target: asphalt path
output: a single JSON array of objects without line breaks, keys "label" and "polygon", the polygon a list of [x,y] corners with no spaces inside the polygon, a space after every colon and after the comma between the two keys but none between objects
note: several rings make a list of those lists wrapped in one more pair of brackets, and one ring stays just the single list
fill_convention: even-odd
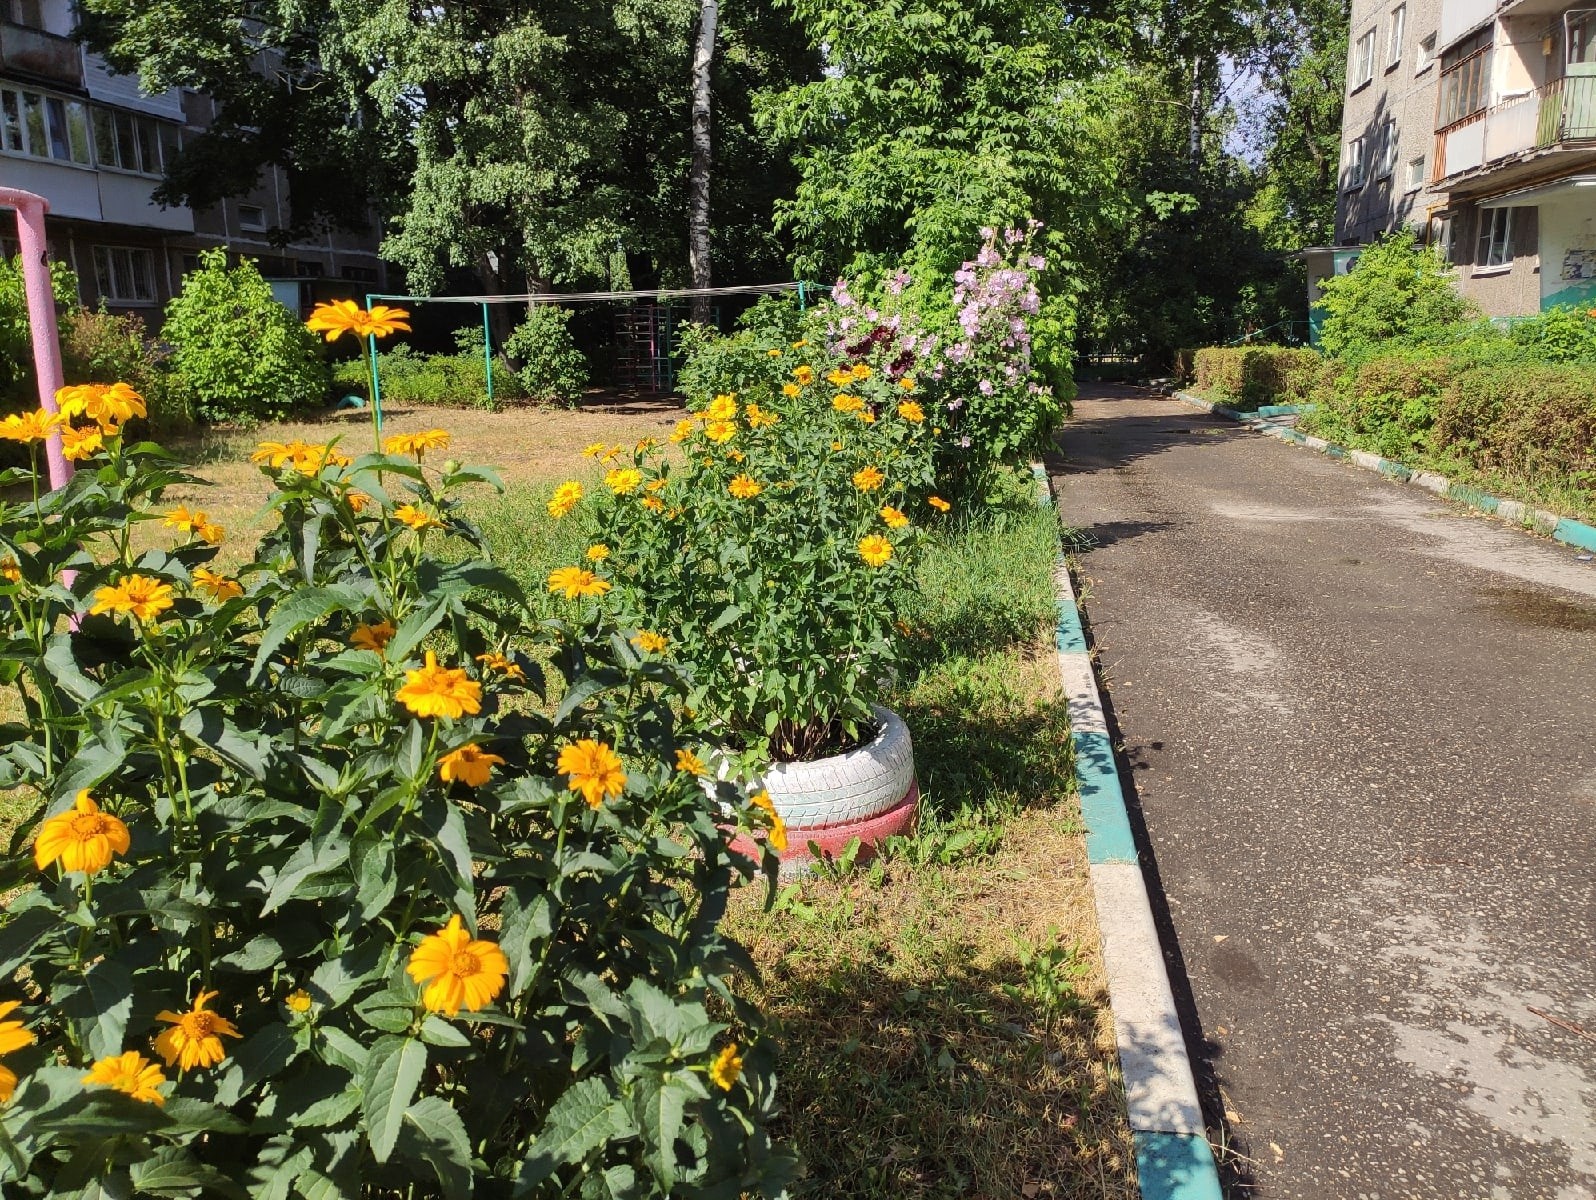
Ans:
[{"label": "asphalt path", "polygon": [[1315,1200],[1587,1200],[1596,1195],[1596,569],[1571,551],[1411,488],[1136,389],[1086,389],[1049,462],[1065,525],[1076,529],[1089,633],[1097,651],[1127,791],[1208,1118],[1234,1196]]}]

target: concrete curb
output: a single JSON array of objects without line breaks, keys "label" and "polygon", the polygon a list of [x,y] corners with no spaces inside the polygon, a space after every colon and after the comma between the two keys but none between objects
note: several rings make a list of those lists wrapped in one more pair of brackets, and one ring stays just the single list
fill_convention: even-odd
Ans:
[{"label": "concrete curb", "polygon": [[[1061,679],[1070,717],[1078,788],[1085,822],[1089,868],[1107,975],[1142,1200],[1222,1200],[1217,1169],[1206,1135],[1194,1079],[1142,873],[1076,597],[1061,547],[1055,571],[1058,602],[1056,645]],[[1032,463],[1042,503],[1050,508],[1054,501],[1044,468]]]},{"label": "concrete curb", "polygon": [[1414,470],[1402,464],[1365,451],[1350,450],[1251,413],[1244,413],[1211,403],[1189,393],[1178,391],[1170,394],[1176,399],[1210,413],[1238,421],[1278,439],[1307,447],[1393,479],[1426,489],[1446,499],[1463,504],[1585,552],[1596,553],[1596,527],[1522,502],[1503,499],[1433,472]]}]

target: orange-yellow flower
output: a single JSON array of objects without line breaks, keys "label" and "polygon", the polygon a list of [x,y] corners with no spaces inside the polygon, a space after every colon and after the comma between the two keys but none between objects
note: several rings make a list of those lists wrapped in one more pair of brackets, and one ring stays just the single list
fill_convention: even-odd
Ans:
[{"label": "orange-yellow flower", "polygon": [[836,411],[845,413],[861,411],[864,407],[864,401],[860,397],[847,393],[838,393],[831,403]]},{"label": "orange-yellow flower", "polygon": [[394,518],[413,530],[420,531],[433,528],[441,528],[443,524],[434,517],[416,506],[411,504],[404,504],[395,509],[393,513]]},{"label": "orange-yellow flower", "polygon": [[452,436],[446,431],[441,429],[431,429],[412,434],[398,434],[386,438],[383,443],[383,449],[385,454],[413,456],[419,459],[428,451],[447,449]]},{"label": "orange-yellow flower", "polygon": [[788,848],[787,828],[784,821],[777,811],[769,795],[768,790],[761,789],[750,797],[751,804],[756,808],[766,813],[769,822],[767,838],[771,846],[779,852],[785,852]]},{"label": "orange-yellow flower", "polygon": [[611,554],[610,548],[606,544],[599,543],[590,546],[587,550],[585,556],[590,562],[601,562],[609,558]]},{"label": "orange-yellow flower", "polygon": [[502,757],[482,750],[476,744],[467,744],[443,756],[439,761],[439,775],[445,783],[462,782],[473,789],[487,782],[495,765],[503,765],[505,761]]},{"label": "orange-yellow flower", "polygon": [[689,418],[678,421],[668,439],[673,443],[680,443],[691,437],[696,427],[694,422]]},{"label": "orange-yellow flower", "polygon": [[170,585],[152,577],[135,573],[127,576],[114,585],[98,588],[95,593],[95,601],[90,610],[91,616],[106,613],[129,614],[142,622],[151,621],[173,605],[173,590]]},{"label": "orange-yellow flower", "polygon": [[676,767],[678,771],[699,777],[705,773],[706,767],[702,760],[690,749],[678,749],[675,753]]},{"label": "orange-yellow flower", "polygon": [[558,770],[568,776],[567,790],[580,793],[591,808],[598,809],[607,797],[620,796],[627,781],[622,761],[608,745],[592,739],[581,739],[562,748],[557,763]]},{"label": "orange-yellow flower", "polygon": [[915,379],[911,377],[905,376],[898,381],[899,388],[906,392],[910,392],[914,391],[917,385]]},{"label": "orange-yellow flower", "polygon": [[551,516],[562,518],[572,512],[583,496],[583,489],[580,483],[573,481],[568,481],[558,486],[548,504],[547,508]]},{"label": "orange-yellow flower", "polygon": [[141,1102],[163,1105],[165,1098],[158,1089],[168,1081],[159,1066],[134,1050],[122,1054],[101,1059],[95,1062],[81,1081],[85,1085],[95,1085],[111,1087]]},{"label": "orange-yellow flower", "polygon": [[805,347],[809,344],[807,339],[800,339],[792,343],[792,349],[800,349]]},{"label": "orange-yellow flower", "polygon": [[358,339],[365,336],[369,330],[369,316],[352,298],[317,304],[306,322],[306,328],[312,332],[324,335],[329,344],[347,331]]},{"label": "orange-yellow flower", "polygon": [[291,1011],[298,1015],[303,1015],[309,1012],[313,1005],[313,999],[308,992],[302,989],[296,989],[286,997],[285,1004]]},{"label": "orange-yellow flower", "polygon": [[876,415],[867,409],[862,409],[855,414],[861,421],[867,424],[872,424],[876,423],[877,419]]},{"label": "orange-yellow flower", "polygon": [[634,644],[646,653],[663,653],[669,645],[668,640],[662,635],[651,631],[641,630],[631,639]]},{"label": "orange-yellow flower", "polygon": [[736,394],[720,394],[715,396],[710,404],[705,410],[703,416],[708,421],[725,421],[733,419],[737,413]]},{"label": "orange-yellow flower", "polygon": [[909,520],[903,512],[891,506],[882,506],[879,515],[884,522],[889,528],[898,529],[909,525]]},{"label": "orange-yellow flower", "polygon": [[933,495],[928,498],[929,505],[939,512],[946,513],[951,509],[951,504],[947,501],[937,496]]},{"label": "orange-yellow flower", "polygon": [[743,1069],[743,1059],[738,1052],[738,1048],[735,1043],[726,1046],[717,1056],[709,1068],[709,1076],[714,1085],[728,1092],[737,1082]]},{"label": "orange-yellow flower", "polygon": [[345,492],[345,499],[351,511],[357,515],[364,511],[372,502],[372,497],[361,491],[352,489]]},{"label": "orange-yellow flower", "polygon": [[476,656],[476,661],[486,669],[497,671],[510,678],[526,681],[526,675],[521,666],[511,660],[501,653],[495,652],[489,652]]},{"label": "orange-yellow flower", "polygon": [[857,363],[851,369],[851,374],[853,379],[862,381],[870,378],[873,373],[872,369],[866,363]]},{"label": "orange-yellow flower", "polygon": [[136,417],[141,418],[147,415],[144,399],[127,384],[119,382],[111,385],[97,384],[83,384],[70,386],[57,390],[56,401],[62,416],[68,418],[83,415],[94,421],[106,435],[114,435],[121,425]]},{"label": "orange-yellow flower", "polygon": [[814,379],[814,371],[809,365],[801,365],[793,371],[794,377],[798,384],[806,386]]},{"label": "orange-yellow flower", "polygon": [[81,461],[101,451],[103,447],[103,432],[97,428],[80,430],[66,424],[61,430],[64,456],[70,461]]},{"label": "orange-yellow flower", "polygon": [[663,502],[654,496],[646,496],[641,501],[642,506],[647,509],[657,512],[663,510]]},{"label": "orange-yellow flower", "polygon": [[858,550],[861,557],[869,567],[876,568],[884,565],[893,557],[893,548],[890,541],[880,535],[867,535],[858,542]]},{"label": "orange-yellow flower", "polygon": [[226,1057],[226,1049],[221,1039],[222,1035],[237,1039],[242,1036],[230,1021],[206,1009],[206,1004],[220,993],[214,991],[200,991],[191,1010],[183,1013],[164,1011],[157,1014],[157,1020],[167,1022],[172,1026],[156,1037],[154,1045],[169,1068],[177,1064],[183,1072],[216,1065]]},{"label": "orange-yellow flower", "polygon": [[411,953],[406,969],[413,981],[423,986],[422,1001],[427,1010],[455,1017],[463,1007],[475,1013],[490,1004],[503,989],[509,969],[508,961],[500,948],[493,942],[470,938],[459,915],[454,915],[441,930],[423,938]]},{"label": "orange-yellow flower", "polygon": [[607,451],[607,446],[602,441],[588,444],[581,452],[582,457],[597,459],[604,455]]},{"label": "orange-yellow flower", "polygon": [[842,441],[838,440],[832,443],[830,449],[834,452],[838,452],[842,451],[844,447]]},{"label": "orange-yellow flower", "polygon": [[606,473],[604,481],[613,493],[620,495],[628,494],[638,488],[644,482],[641,472],[635,468],[626,467],[612,469]]},{"label": "orange-yellow flower", "polygon": [[600,596],[611,590],[611,584],[595,575],[591,570],[574,566],[558,568],[550,573],[547,583],[550,594],[562,594],[566,600]]},{"label": "orange-yellow flower", "polygon": [[41,408],[30,412],[9,415],[0,421],[0,438],[24,443],[41,442],[46,440],[65,422],[65,418],[57,414],[50,413]]},{"label": "orange-yellow flower", "polygon": [[784,383],[782,390],[784,395],[790,398],[794,398],[801,394],[802,389],[800,385],[792,382]]},{"label": "orange-yellow flower", "polygon": [[7,555],[4,559],[0,559],[0,577],[10,583],[19,583],[22,579],[22,573],[20,565],[14,556]]},{"label": "orange-yellow flower", "polygon": [[750,499],[758,495],[762,490],[761,485],[748,474],[739,474],[728,483],[728,491],[736,499]]},{"label": "orange-yellow flower", "polygon": [[[8,1054],[35,1042],[37,1037],[18,1020],[7,1019],[21,1004],[17,1001],[0,1002],[0,1055]],[[17,1082],[17,1075],[0,1063],[0,1103],[9,1102]]]},{"label": "orange-yellow flower", "polygon": [[780,419],[778,414],[761,409],[757,404],[749,403],[745,408],[745,415],[750,427],[756,429],[766,426],[776,424]]},{"label": "orange-yellow flower", "polygon": [[372,624],[363,623],[356,626],[350,637],[350,645],[357,649],[382,653],[396,631],[395,626],[389,621],[385,619]]},{"label": "orange-yellow flower", "polygon": [[771,348],[766,351],[768,357],[774,358],[778,358],[782,356],[782,351],[778,348]]},{"label": "orange-yellow flower", "polygon": [[897,410],[899,416],[912,423],[919,423],[924,421],[924,411],[918,402],[910,400],[900,403]]},{"label": "orange-yellow flower", "polygon": [[116,854],[126,854],[130,846],[130,835],[127,827],[118,817],[101,811],[86,789],[78,791],[73,808],[49,818],[42,825],[34,846],[36,866],[42,870],[58,860],[64,872],[92,875],[104,869]]},{"label": "orange-yellow flower", "polygon": [[859,490],[867,493],[877,489],[884,483],[885,475],[876,467],[872,465],[860,469],[853,474],[852,481]]},{"label": "orange-yellow flower", "polygon": [[180,505],[166,515],[163,524],[180,532],[192,533],[213,545],[219,544],[225,535],[223,527],[211,521],[206,513],[201,510],[190,511]]},{"label": "orange-yellow flower", "polygon": [[827,374],[826,379],[836,387],[843,388],[850,384],[854,378],[850,370],[843,368],[836,368]]},{"label": "orange-yellow flower", "polygon": [[411,314],[405,309],[378,304],[371,307],[368,314],[366,333],[382,339],[397,331],[409,332],[411,328],[405,321]]},{"label": "orange-yellow flower", "polygon": [[713,443],[724,443],[736,436],[737,428],[733,421],[725,419],[710,420],[705,426],[705,434]]},{"label": "orange-yellow flower", "polygon": [[443,717],[457,719],[466,714],[475,715],[481,710],[481,686],[461,669],[439,667],[434,651],[427,650],[424,667],[406,672],[406,681],[396,694],[396,699],[418,717]]},{"label": "orange-yellow flower", "polygon": [[217,604],[243,595],[243,588],[237,581],[203,567],[197,567],[192,573],[194,587],[207,595]]}]

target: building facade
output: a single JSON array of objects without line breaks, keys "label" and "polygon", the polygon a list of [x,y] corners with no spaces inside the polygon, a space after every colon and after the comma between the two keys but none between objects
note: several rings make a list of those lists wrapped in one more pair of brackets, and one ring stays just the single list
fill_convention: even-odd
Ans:
[{"label": "building facade", "polygon": [[1458,268],[1460,288],[1490,316],[1524,315],[1562,304],[1596,302],[1596,9],[1540,0],[1353,0],[1337,219],[1337,255],[1320,254],[1321,269],[1343,270],[1356,256],[1346,251],[1408,224]]},{"label": "building facade", "polygon": [[[217,108],[208,96],[176,88],[155,96],[145,92],[136,76],[118,75],[71,37],[76,24],[71,0],[0,0],[0,184],[41,194],[50,204],[46,224],[51,256],[75,269],[83,303],[141,313],[152,327],[202,250],[215,247],[256,259],[280,300],[303,313],[318,299],[384,290],[386,280],[375,231],[363,236],[341,232],[282,245],[270,235],[290,221],[286,173],[268,166],[251,194],[202,210],[158,206],[151,197],[171,156],[214,121]],[[15,231],[7,213],[0,221],[0,252],[15,254]]]}]

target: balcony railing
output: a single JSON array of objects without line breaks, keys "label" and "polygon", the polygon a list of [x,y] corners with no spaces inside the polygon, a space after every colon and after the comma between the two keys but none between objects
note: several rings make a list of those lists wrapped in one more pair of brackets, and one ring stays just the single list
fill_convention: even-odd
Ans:
[{"label": "balcony railing", "polygon": [[1569,76],[1490,108],[1437,134],[1434,180],[1439,181],[1535,149],[1548,149],[1573,140],[1596,139],[1596,76]]},{"label": "balcony railing", "polygon": [[52,82],[78,87],[83,85],[82,58],[79,45],[73,40],[29,27],[0,21],[0,68]]}]

